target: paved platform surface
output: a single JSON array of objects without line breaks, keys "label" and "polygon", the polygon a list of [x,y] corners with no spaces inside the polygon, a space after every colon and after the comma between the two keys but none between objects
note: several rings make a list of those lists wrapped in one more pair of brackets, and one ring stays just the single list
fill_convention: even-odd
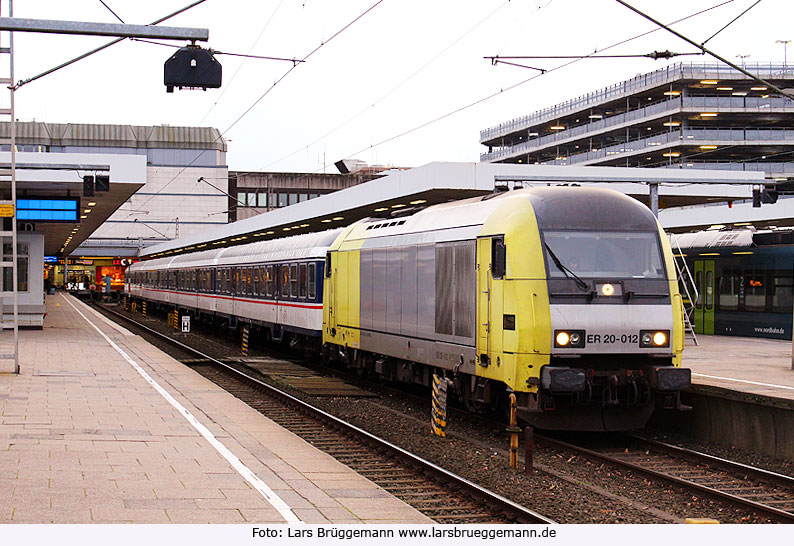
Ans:
[{"label": "paved platform surface", "polygon": [[20,331],[21,375],[0,373],[0,523],[286,523],[432,523],[428,518],[329,456],[321,452],[143,340],[105,319],[72,297],[61,293],[47,297],[48,314],[43,331]]},{"label": "paved platform surface", "polygon": [[687,336],[683,358],[683,366],[691,368],[693,384],[713,386],[757,395],[794,400],[794,370],[792,370],[792,343],[788,341],[768,339],[707,335],[697,335],[699,345],[695,345],[691,338]]}]

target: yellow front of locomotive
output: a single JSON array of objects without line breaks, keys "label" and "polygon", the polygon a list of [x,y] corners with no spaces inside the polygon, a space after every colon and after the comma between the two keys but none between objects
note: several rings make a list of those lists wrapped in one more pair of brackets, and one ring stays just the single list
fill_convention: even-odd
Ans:
[{"label": "yellow front of locomotive", "polygon": [[680,369],[684,335],[682,306],[672,254],[658,222],[643,204],[612,190],[575,187],[512,191],[484,224],[477,243],[477,375],[502,382],[518,394],[522,419],[543,429],[624,430],[642,427],[656,406],[678,408],[680,391],[689,387],[689,370]]}]

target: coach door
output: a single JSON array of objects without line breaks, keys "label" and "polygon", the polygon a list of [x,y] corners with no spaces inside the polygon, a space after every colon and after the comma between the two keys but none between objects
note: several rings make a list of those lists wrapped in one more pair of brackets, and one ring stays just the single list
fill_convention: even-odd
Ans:
[{"label": "coach door", "polygon": [[696,333],[705,334],[714,334],[714,328],[715,266],[714,260],[696,260],[694,269],[695,283],[698,293],[695,303],[695,321],[694,328]]}]

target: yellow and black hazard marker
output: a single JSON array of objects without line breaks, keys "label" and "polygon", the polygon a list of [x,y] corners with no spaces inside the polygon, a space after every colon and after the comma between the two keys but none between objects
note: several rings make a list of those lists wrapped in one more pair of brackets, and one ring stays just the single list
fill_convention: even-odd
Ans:
[{"label": "yellow and black hazard marker", "polygon": [[144,300],[142,304],[142,312],[143,316],[147,316],[147,302]]},{"label": "yellow and black hazard marker", "polygon": [[247,356],[249,351],[249,327],[245,326],[242,333],[242,343],[241,352],[243,356]]},{"label": "yellow and black hazard marker", "polygon": [[123,301],[123,307],[126,312],[128,309],[128,301],[127,296],[124,296]]},{"label": "yellow and black hazard marker", "polygon": [[446,437],[447,413],[447,388],[448,384],[447,379],[434,374],[433,377],[432,400],[431,417],[431,429],[434,434],[440,437]]}]

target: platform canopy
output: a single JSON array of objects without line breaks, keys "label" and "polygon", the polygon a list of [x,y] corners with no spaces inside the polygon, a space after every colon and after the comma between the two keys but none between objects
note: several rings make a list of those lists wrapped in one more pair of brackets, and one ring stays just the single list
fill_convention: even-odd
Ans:
[{"label": "platform canopy", "polygon": [[[110,154],[17,152],[16,157],[17,205],[18,229],[44,233],[44,255],[67,255],[94,232],[105,220],[137,191],[146,182],[146,156]],[[95,191],[93,196],[83,197],[84,176],[109,176],[109,191]],[[39,207],[53,206],[57,207],[76,200],[75,221],[59,219],[56,214],[48,218]],[[0,152],[0,188],[6,195],[10,195],[10,152]]]},{"label": "platform canopy", "polygon": [[645,203],[649,203],[652,188],[658,189],[659,203],[662,208],[751,198],[753,187],[764,183],[763,173],[671,169],[470,163],[432,163],[417,168],[389,173],[380,178],[314,199],[278,209],[210,230],[200,235],[194,235],[155,245],[142,250],[142,257],[149,258],[233,245],[344,226],[366,217],[405,214],[407,209],[492,193],[498,185],[512,188],[539,185],[579,184],[609,187],[633,197]]}]

